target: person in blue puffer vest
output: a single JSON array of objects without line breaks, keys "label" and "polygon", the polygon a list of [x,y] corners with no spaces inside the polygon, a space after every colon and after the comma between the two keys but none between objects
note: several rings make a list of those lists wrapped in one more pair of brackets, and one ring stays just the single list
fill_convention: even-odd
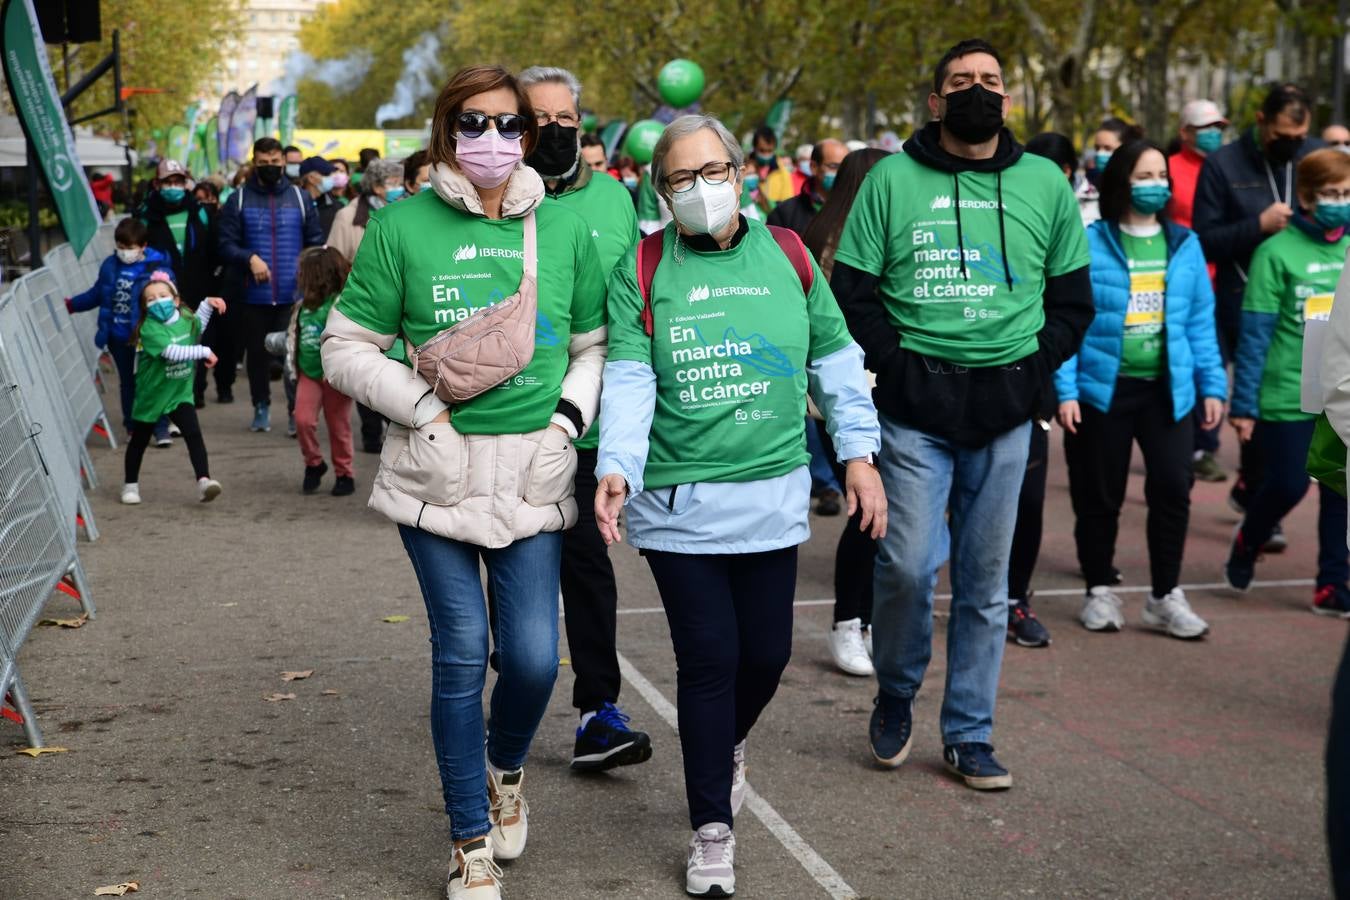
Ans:
[{"label": "person in blue puffer vest", "polygon": [[1158,215],[1172,196],[1166,158],[1158,145],[1140,139],[1114,151],[1099,184],[1102,219],[1089,227],[1090,269],[1096,315],[1078,354],[1064,363],[1055,376],[1059,422],[1064,428],[1077,551],[1088,590],[1080,618],[1088,630],[1108,633],[1123,628],[1122,600],[1112,590],[1118,519],[1125,495],[1133,443],[1138,441],[1146,464],[1147,540],[1153,589],[1141,616],[1144,624],[1178,638],[1195,640],[1208,632],[1208,624],[1192,611],[1178,583],[1189,518],[1194,422],[1191,414],[1200,393],[1204,428],[1216,427],[1222,418],[1229,388],[1216,334],[1214,296],[1198,236]]},{"label": "person in blue puffer vest", "polygon": [[[172,273],[168,257],[147,245],[148,230],[139,219],[127,218],[119,222],[114,233],[116,251],[101,263],[97,280],[87,291],[69,299],[67,306],[72,314],[98,309],[98,325],[94,340],[97,347],[107,350],[118,370],[123,427],[129,435],[131,429],[131,412],[134,400],[134,368],[136,349],[133,337],[139,318],[139,297],[152,272],[162,270]],[[170,445],[167,420],[157,426],[154,437],[157,447]]]},{"label": "person in blue puffer vest", "polygon": [[[221,207],[218,230],[218,252],[227,270],[233,302],[242,300],[243,330],[250,390],[255,415],[250,430],[261,432],[270,431],[270,370],[272,359],[263,345],[268,333],[287,330],[296,296],[296,278],[299,255],[306,247],[323,245],[323,237],[317,209],[309,195],[284,177],[285,158],[281,143],[272,137],[262,137],[253,144],[253,174]],[[292,413],[289,434],[295,434]]]}]

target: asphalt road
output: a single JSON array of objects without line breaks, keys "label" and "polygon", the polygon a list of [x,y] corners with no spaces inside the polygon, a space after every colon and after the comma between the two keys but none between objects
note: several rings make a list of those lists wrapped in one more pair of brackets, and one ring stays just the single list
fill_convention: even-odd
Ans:
[{"label": "asphalt road", "polygon": [[[423,604],[394,528],[363,505],[375,458],[358,454],[357,497],[301,496],[299,450],[283,433],[249,434],[246,405],[212,406],[202,414],[214,471],[226,490],[213,505],[198,505],[184,448],[148,451],[140,508],[117,504],[122,455],[91,442],[102,485],[93,500],[102,538],[81,548],[100,609],[97,620],[77,630],[37,628],[19,657],[47,742],[69,752],[28,758],[19,728],[0,719],[0,898],[92,897],[96,887],[135,880],[145,898],[434,898],[440,896],[450,847],[428,731],[429,657]],[[1089,634],[1076,624],[1079,595],[1059,435],[1055,436],[1037,609],[1055,637],[1049,650],[1007,649],[995,740],[1017,783],[1007,794],[977,795],[943,773],[937,723],[945,658],[940,639],[917,711],[915,753],[901,771],[884,773],[868,763],[866,727],[875,685],[834,672],[825,646],[838,519],[813,519],[814,537],[801,554],[794,656],[777,697],[750,738],[750,780],[758,795],[737,821],[738,896],[753,898],[1179,897],[1282,898],[1327,896],[1322,761],[1330,680],[1348,625],[1308,614],[1308,584],[1262,587],[1240,599],[1223,589],[1191,589],[1188,596],[1213,629],[1204,642],[1183,643],[1134,627],[1144,595],[1127,593],[1128,630],[1111,636]],[[651,762],[603,776],[578,777],[567,769],[575,720],[565,664],[526,772],[531,824],[528,852],[506,870],[506,898],[681,897],[687,822],[673,714],[674,664],[660,602],[644,562],[624,545],[613,552],[621,584],[620,650],[626,662],[623,704],[656,746]],[[1184,582],[1215,583],[1235,518],[1224,505],[1225,485],[1197,485]],[[1311,580],[1315,555],[1315,495],[1287,521],[1291,550],[1262,564],[1259,580]],[[1146,584],[1141,478],[1135,473],[1117,558],[1129,588]],[[46,614],[74,615],[74,602],[57,596]],[[281,672],[309,669],[311,678],[283,683]]]}]

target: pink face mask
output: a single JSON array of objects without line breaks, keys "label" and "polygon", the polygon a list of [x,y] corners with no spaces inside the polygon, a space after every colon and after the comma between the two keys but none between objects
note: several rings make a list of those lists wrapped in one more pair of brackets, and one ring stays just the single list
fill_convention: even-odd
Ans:
[{"label": "pink face mask", "polygon": [[331,177],[334,189],[342,189],[346,188],[349,182],[349,174],[336,169]]},{"label": "pink face mask", "polygon": [[455,156],[458,167],[475,186],[481,188],[495,188],[507,180],[512,171],[522,158],[522,140],[503,138],[495,128],[487,130],[476,139],[457,134]]}]

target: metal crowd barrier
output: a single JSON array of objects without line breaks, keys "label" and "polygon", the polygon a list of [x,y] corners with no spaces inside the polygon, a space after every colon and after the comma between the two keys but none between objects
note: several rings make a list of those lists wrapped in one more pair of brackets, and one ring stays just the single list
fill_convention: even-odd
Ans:
[{"label": "metal crowd barrier", "polygon": [[76,549],[71,486],[79,494],[78,474],[72,475],[69,450],[57,436],[62,426],[52,418],[51,406],[29,402],[39,395],[33,391],[30,342],[23,327],[13,289],[0,296],[0,697],[9,695],[31,747],[42,747],[42,738],[17,669],[17,654],[50,594],[58,589],[78,597],[86,613],[92,618],[96,611]]},{"label": "metal crowd barrier", "polygon": [[[74,297],[90,288],[96,279],[98,269],[94,268],[93,277],[88,277],[88,267],[82,264],[69,244],[65,243],[50,250],[44,258],[44,267],[55,276],[66,298]],[[98,314],[95,310],[70,316],[77,338],[77,343],[89,369],[98,384],[99,390],[103,390],[99,367],[100,352],[93,342],[97,331]],[[96,240],[89,245],[92,249]]]}]

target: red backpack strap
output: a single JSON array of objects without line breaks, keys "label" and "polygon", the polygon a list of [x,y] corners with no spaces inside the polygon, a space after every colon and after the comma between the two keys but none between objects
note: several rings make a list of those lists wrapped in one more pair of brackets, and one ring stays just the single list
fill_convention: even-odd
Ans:
[{"label": "red backpack strap", "polygon": [[663,250],[664,229],[646,236],[639,241],[636,256],[638,283],[643,302],[641,321],[646,335],[651,338],[654,334],[654,319],[651,301],[651,290],[654,276],[662,258]]},{"label": "red backpack strap", "polygon": [[809,294],[813,284],[814,274],[811,258],[800,237],[796,232],[788,228],[769,225],[768,227],[784,254],[792,264],[798,276],[805,294]]}]

